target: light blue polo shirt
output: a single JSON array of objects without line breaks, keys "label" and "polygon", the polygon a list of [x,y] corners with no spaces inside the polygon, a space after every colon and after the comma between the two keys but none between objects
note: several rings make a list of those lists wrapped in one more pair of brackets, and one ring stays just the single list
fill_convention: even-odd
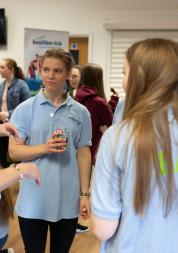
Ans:
[{"label": "light blue polo shirt", "polygon": [[33,146],[40,144],[46,143],[53,132],[60,128],[64,128],[67,130],[69,147],[65,152],[56,154],[47,154],[33,160],[40,170],[41,176],[41,183],[39,186],[31,179],[24,179],[21,183],[20,190],[16,204],[16,212],[20,217],[28,218],[41,219],[54,222],[64,218],[68,219],[78,217],[79,213],[79,199],[80,193],[79,170],[77,164],[76,153],[78,148],[92,145],[91,144],[91,121],[89,112],[85,107],[68,96],[64,103],[57,108],[53,106],[51,102],[43,95],[42,89],[36,96],[29,99],[19,105],[15,110],[11,118],[11,122],[18,128],[20,138],[26,140],[26,145]]},{"label": "light blue polo shirt", "polygon": [[[143,216],[138,216],[133,209],[132,202],[134,185],[135,159],[133,147],[133,139],[130,139],[127,156],[125,156],[126,152],[126,143],[131,129],[127,125],[123,127],[118,136],[118,125],[113,125],[106,131],[101,140],[94,172],[92,180],[92,211],[94,215],[102,219],[111,220],[118,220],[120,221],[117,229],[114,235],[108,240],[103,242],[101,248],[100,253],[178,253],[178,195],[167,218],[163,212],[163,206],[157,186],[154,183],[154,179],[152,182],[153,188],[149,206],[146,210]],[[172,145],[174,179],[177,187],[178,187],[178,124],[174,119],[171,110],[168,115],[170,124]],[[167,172],[163,165],[160,165],[160,169],[165,169],[162,176]]]},{"label": "light blue polo shirt", "polygon": [[119,100],[117,105],[115,109],[115,112],[114,112],[112,124],[114,124],[120,122],[122,119],[124,108],[125,104],[125,100],[123,99],[124,100]]}]

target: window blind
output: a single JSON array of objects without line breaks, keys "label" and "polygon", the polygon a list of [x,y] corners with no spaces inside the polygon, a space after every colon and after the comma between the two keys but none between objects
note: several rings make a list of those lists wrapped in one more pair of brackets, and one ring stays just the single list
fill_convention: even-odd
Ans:
[{"label": "window blind", "polygon": [[135,42],[143,39],[157,37],[173,39],[177,41],[178,41],[178,31],[161,31],[156,30],[138,31],[128,31],[130,30],[125,31],[121,31],[113,30],[111,36],[111,50],[110,59],[109,78],[109,82],[110,88],[114,88],[119,94],[120,99],[125,97],[125,93],[122,86],[123,86],[123,66],[125,55],[125,53],[130,46]]}]

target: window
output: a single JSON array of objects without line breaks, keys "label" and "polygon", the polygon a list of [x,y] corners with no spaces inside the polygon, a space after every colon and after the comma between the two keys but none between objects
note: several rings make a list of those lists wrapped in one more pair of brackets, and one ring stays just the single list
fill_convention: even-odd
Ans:
[{"label": "window", "polygon": [[123,74],[122,75],[123,68],[123,64],[126,50],[135,42],[146,38],[157,37],[167,38],[177,40],[178,42],[178,31],[160,31],[156,30],[140,31],[128,31],[130,30],[124,31],[118,31],[114,30],[113,32],[112,30],[111,43],[110,65],[109,72],[109,80],[110,88],[114,88],[119,94],[120,99],[121,98],[125,97],[125,94],[122,86]]}]

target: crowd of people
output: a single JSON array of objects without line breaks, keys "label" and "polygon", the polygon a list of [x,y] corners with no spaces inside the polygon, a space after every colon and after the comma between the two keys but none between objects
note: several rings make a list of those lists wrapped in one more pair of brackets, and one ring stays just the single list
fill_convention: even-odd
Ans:
[{"label": "crowd of people", "polygon": [[[151,38],[134,43],[127,51],[125,56],[123,85],[126,95],[125,99],[120,101],[117,93],[112,89],[113,95],[108,102],[104,90],[103,70],[98,64],[74,65],[71,54],[62,49],[49,49],[40,58],[40,67],[38,71],[43,86],[36,95],[32,97],[22,71],[14,60],[9,58],[0,61],[0,74],[4,80],[0,87],[0,150],[5,147],[4,152],[0,151],[0,161],[2,168],[0,172],[0,252],[14,253],[14,249],[3,249],[8,237],[8,219],[13,216],[13,206],[9,192],[7,188],[20,179],[20,187],[15,206],[15,214],[17,215],[25,253],[45,253],[48,229],[50,234],[50,253],[69,253],[76,232],[85,232],[90,229],[81,223],[91,217],[94,233],[101,241],[100,253],[143,253],[177,253],[177,188],[178,180],[177,176],[178,150],[178,45],[175,41],[159,38]],[[2,141],[5,137],[6,144]]]}]

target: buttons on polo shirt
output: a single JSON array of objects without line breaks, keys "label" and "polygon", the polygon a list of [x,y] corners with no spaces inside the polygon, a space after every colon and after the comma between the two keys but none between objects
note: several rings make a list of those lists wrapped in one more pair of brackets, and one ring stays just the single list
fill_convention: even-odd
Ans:
[{"label": "buttons on polo shirt", "polygon": [[50,117],[53,118],[54,117],[54,113],[50,113]]}]

